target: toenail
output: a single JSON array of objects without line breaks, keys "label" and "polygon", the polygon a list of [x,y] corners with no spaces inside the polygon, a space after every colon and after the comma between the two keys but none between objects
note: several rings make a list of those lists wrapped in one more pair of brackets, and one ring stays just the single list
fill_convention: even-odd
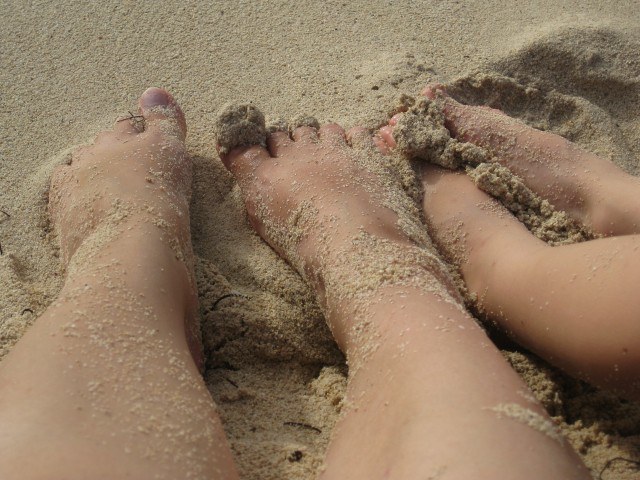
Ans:
[{"label": "toenail", "polygon": [[150,109],[154,107],[161,106],[166,106],[172,103],[172,99],[170,96],[165,90],[155,87],[151,87],[144,92],[141,98],[141,107],[144,109]]}]

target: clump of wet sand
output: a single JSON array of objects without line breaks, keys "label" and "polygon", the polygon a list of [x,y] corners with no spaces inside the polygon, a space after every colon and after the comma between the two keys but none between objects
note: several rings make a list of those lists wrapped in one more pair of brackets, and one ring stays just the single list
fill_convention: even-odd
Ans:
[{"label": "clump of wet sand", "polygon": [[506,167],[497,163],[489,151],[477,145],[452,138],[446,126],[441,101],[437,98],[433,100],[423,97],[416,100],[405,95],[400,100],[400,104],[408,107],[393,130],[398,149],[410,158],[424,161],[450,169],[464,168],[466,172],[479,188],[497,199],[537,237],[551,245],[557,245],[585,241],[597,237],[587,227],[573,220],[564,212],[556,210],[547,200],[543,199],[526,186],[520,178]]},{"label": "clump of wet sand", "polygon": [[227,104],[221,108],[213,123],[213,129],[219,150],[220,154],[225,154],[237,147],[256,145],[266,146],[266,137],[265,118],[261,111],[253,105],[248,103],[242,104]]}]

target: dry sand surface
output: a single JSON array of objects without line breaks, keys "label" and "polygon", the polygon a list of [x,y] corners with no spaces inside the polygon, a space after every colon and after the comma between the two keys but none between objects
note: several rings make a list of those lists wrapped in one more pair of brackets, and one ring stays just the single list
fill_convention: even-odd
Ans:
[{"label": "dry sand surface", "polygon": [[[454,84],[454,93],[464,101],[498,107],[538,128],[552,130],[638,174],[640,170],[640,15],[637,1],[437,1],[211,2],[106,0],[99,2],[3,0],[0,5],[0,208],[11,216],[0,213],[0,358],[5,354],[53,299],[62,284],[58,260],[48,235],[44,197],[51,171],[71,147],[88,140],[132,107],[138,95],[148,86],[163,86],[173,93],[184,108],[190,128],[188,146],[195,163],[192,224],[207,362],[206,381],[218,403],[243,479],[311,479],[322,458],[345,388],[346,366],[309,291],[300,278],[259,239],[247,223],[236,184],[215,155],[211,123],[222,103],[252,101],[267,114],[289,118],[304,111],[348,127],[360,123],[374,128],[383,121],[400,93],[414,93],[431,80]],[[505,343],[504,351],[597,478],[621,480],[640,479],[637,465],[617,458],[640,461],[640,406],[567,377],[529,353]]]}]

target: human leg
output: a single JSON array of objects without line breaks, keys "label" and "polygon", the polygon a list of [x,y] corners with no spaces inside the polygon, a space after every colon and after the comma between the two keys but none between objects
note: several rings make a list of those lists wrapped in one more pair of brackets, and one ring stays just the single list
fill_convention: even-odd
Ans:
[{"label": "human leg", "polygon": [[604,238],[577,244],[552,247],[537,239],[500,204],[478,189],[466,175],[428,166],[424,169],[423,182],[425,189],[424,208],[433,238],[449,259],[458,265],[469,290],[478,297],[478,307],[519,343],[572,374],[599,386],[613,389],[630,398],[640,398],[640,359],[636,346],[640,344],[640,305],[634,288],[640,280],[640,235]]},{"label": "human leg", "polygon": [[[460,104],[446,94],[441,86],[426,87],[424,94],[441,102],[446,126],[454,138],[474,143],[489,150],[497,161],[517,173],[532,190],[606,238],[570,246],[550,247],[535,238],[504,209],[473,185],[465,175],[431,167],[424,168],[423,183],[425,188],[424,209],[432,228],[431,233],[450,259],[459,266],[469,290],[479,296],[478,305],[493,320],[519,342],[570,373],[600,386],[614,389],[632,399],[640,396],[640,358],[635,353],[640,342],[639,305],[633,291],[640,259],[638,255],[640,215],[640,179],[625,173],[611,162],[583,150],[559,136],[534,129],[494,109]],[[379,131],[388,149],[394,148],[393,130],[397,117]]]},{"label": "human leg", "polygon": [[350,147],[338,125],[323,126],[319,132],[306,127],[295,130],[293,139],[280,131],[269,138],[269,150],[257,146],[235,150],[223,158],[242,188],[250,220],[259,233],[315,287],[336,340],[346,354],[351,369],[344,413],[334,433],[321,478],[413,478],[433,476],[440,478],[589,478],[585,468],[554,430],[550,420],[472,318],[461,307],[450,280],[428,244],[412,240],[405,224],[421,225],[416,211],[412,218],[407,196],[376,167],[382,163],[375,155],[372,138],[363,138],[361,129],[350,144],[369,145],[367,159]]},{"label": "human leg", "polygon": [[190,242],[188,206],[191,169],[184,147],[185,126],[183,114],[167,92],[150,88],[139,100],[146,130],[127,121],[119,122],[113,130],[99,135],[94,144],[76,151],[72,163],[55,171],[50,194],[50,210],[61,244],[61,258],[66,268],[66,280],[60,295],[0,364],[0,475],[3,479],[86,478],[238,478],[214,404],[198,372],[194,356],[200,361],[196,331],[196,298]]}]

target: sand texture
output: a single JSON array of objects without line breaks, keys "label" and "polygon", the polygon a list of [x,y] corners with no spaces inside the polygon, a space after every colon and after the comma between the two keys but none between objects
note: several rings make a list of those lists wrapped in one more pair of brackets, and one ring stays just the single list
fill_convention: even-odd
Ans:
[{"label": "sand texture", "polygon": [[[314,123],[300,113],[315,115],[317,121],[377,127],[387,119],[401,94],[414,95],[429,81],[447,83],[449,93],[463,102],[493,106],[535,127],[557,133],[613,161],[632,174],[640,174],[640,11],[636,1],[549,1],[388,2],[356,0],[349,2],[185,2],[166,0],[152,3],[108,0],[100,2],[32,2],[4,0],[0,22],[0,210],[0,280],[0,358],[7,354],[22,334],[55,297],[62,284],[57,248],[50,238],[46,207],[47,184],[54,166],[67,160],[72,146],[88,141],[134,107],[138,95],[150,85],[167,88],[183,106],[189,127],[188,148],[195,165],[191,214],[203,336],[207,360],[206,380],[218,405],[243,479],[277,480],[312,479],[320,463],[342,403],[347,369],[307,284],[250,229],[238,188],[216,155],[215,115],[227,104],[256,105],[268,118],[262,128],[283,130],[294,124]],[[640,406],[572,379],[517,346],[501,341],[502,351],[552,416],[559,432],[567,437],[596,477],[605,480],[638,480],[638,466],[619,458],[640,461]],[[555,430],[532,417],[527,420],[550,432]],[[509,405],[500,414],[514,416]],[[263,138],[264,130],[251,133]]]}]

